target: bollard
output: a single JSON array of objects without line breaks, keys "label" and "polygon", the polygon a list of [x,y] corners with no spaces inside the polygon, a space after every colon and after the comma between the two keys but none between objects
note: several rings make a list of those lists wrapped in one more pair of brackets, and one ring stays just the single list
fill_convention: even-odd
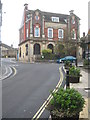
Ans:
[{"label": "bollard", "polygon": [[66,73],[66,89],[69,88],[70,88],[69,81],[69,70],[67,70]]}]

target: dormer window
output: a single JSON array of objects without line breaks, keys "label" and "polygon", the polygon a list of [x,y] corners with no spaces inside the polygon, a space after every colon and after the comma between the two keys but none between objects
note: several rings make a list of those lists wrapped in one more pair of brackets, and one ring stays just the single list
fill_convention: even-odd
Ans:
[{"label": "dormer window", "polygon": [[67,24],[67,19],[65,19],[64,20]]},{"label": "dormer window", "polygon": [[59,17],[52,17],[52,21],[55,22],[59,22]]}]

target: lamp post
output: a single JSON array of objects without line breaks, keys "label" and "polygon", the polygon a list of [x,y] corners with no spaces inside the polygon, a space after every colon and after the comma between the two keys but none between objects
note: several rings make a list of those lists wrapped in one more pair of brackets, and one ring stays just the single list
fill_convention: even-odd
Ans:
[{"label": "lamp post", "polygon": [[0,76],[2,76],[2,65],[1,61],[2,55],[1,50],[2,52],[1,47],[2,47],[1,42],[1,32],[2,20],[2,5],[1,0],[0,1]]},{"label": "lamp post", "polygon": [[[2,5],[1,0],[0,1],[0,76],[2,79],[2,69],[1,56],[2,56],[1,51],[1,46],[2,48],[1,43],[1,32],[2,20]],[[2,119],[2,81],[0,79],[0,119]]]}]

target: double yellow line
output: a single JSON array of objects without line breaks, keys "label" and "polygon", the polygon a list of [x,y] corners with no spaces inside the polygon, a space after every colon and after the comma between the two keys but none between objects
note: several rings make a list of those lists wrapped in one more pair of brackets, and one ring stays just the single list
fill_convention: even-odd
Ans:
[{"label": "double yellow line", "polygon": [[[38,120],[42,114],[49,103],[52,98],[52,97],[51,93],[47,99],[39,109],[33,117],[32,120]],[[63,81],[63,73],[60,71],[62,71],[61,68],[62,70],[61,66],[59,69],[60,73],[60,79],[56,87],[52,92],[57,92],[61,85]]]},{"label": "double yellow line", "polygon": [[13,68],[14,73],[11,77],[15,76],[17,72],[16,68],[11,66],[12,70]]}]

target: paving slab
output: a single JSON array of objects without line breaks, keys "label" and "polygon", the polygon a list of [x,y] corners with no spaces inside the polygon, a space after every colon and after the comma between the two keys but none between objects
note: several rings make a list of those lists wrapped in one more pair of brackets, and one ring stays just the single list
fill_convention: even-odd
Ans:
[{"label": "paving slab", "polygon": [[89,102],[88,94],[90,91],[88,89],[88,79],[89,75],[88,77],[88,72],[84,71],[86,70],[81,69],[82,78],[81,76],[80,79],[80,83],[75,83],[77,84],[73,83],[75,84],[70,83],[70,88],[74,88],[80,92],[84,98],[85,100],[85,104],[82,112],[80,112],[80,118],[78,119],[83,120],[90,120],[89,111],[88,113],[89,108],[89,104],[88,100]]}]

